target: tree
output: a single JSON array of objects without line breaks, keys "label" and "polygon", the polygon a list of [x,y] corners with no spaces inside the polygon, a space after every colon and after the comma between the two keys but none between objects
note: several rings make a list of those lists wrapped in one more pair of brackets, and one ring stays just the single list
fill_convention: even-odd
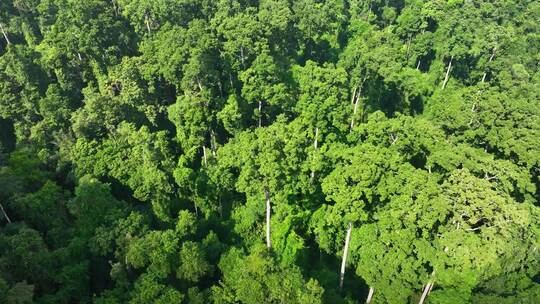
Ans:
[{"label": "tree", "polygon": [[0,86],[0,115],[4,118],[9,118],[14,122],[17,138],[21,140],[28,138],[31,126],[38,120],[38,111],[37,107],[38,101],[42,96],[45,91],[47,80],[41,67],[36,63],[37,55],[35,51],[22,45],[19,45],[9,49],[7,53],[0,57],[0,78],[3,82]]},{"label": "tree", "polygon": [[290,98],[286,84],[282,82],[282,73],[272,56],[266,52],[257,56],[250,67],[240,75],[240,79],[243,83],[242,92],[242,96],[253,110],[253,119],[257,122],[257,126],[260,127],[263,125],[263,121],[268,124],[279,114],[278,110],[286,112],[290,107]]},{"label": "tree", "polygon": [[0,2],[0,303],[359,303],[535,303],[540,296],[539,272],[540,176],[540,54],[540,5],[539,1],[303,0],[15,0]]},{"label": "tree", "polygon": [[91,174],[98,177],[111,177],[132,190],[134,198],[143,201],[151,202],[156,216],[160,219],[166,221],[170,220],[171,214],[171,207],[170,202],[174,189],[171,183],[173,165],[169,147],[164,132],[152,133],[147,127],[135,128],[131,123],[121,123],[112,137],[100,143],[94,140],[78,139],[71,151],[71,156],[76,162],[76,175]]},{"label": "tree", "polygon": [[313,138],[313,147],[311,155],[312,163],[312,169],[310,175],[312,183],[315,178],[315,173],[320,165],[321,160],[320,147],[327,141],[335,140],[345,134],[347,129],[348,110],[346,101],[348,98],[347,94],[346,81],[347,75],[344,69],[335,67],[332,65],[320,66],[309,60],[304,67],[295,67],[293,70],[295,79],[299,87],[299,93],[298,100],[295,106],[295,112],[299,114],[299,118],[309,129],[309,136]]},{"label": "tree", "polygon": [[258,22],[255,16],[255,11],[252,9],[247,9],[241,13],[237,11],[236,5],[230,6],[227,0],[224,0],[218,6],[218,11],[212,21],[213,27],[217,29],[219,37],[223,42],[223,51],[222,56],[231,70],[237,72],[247,69],[256,56],[260,54],[268,46],[268,42],[264,34],[264,30],[262,24]]},{"label": "tree", "polygon": [[220,267],[224,274],[224,280],[221,286],[217,286],[212,289],[213,297],[215,303],[233,303],[238,300],[244,303],[272,303],[276,302],[299,303],[322,303],[322,289],[315,280],[305,281],[297,268],[285,268],[279,267],[265,251],[260,249],[246,257],[240,250],[233,248],[220,260]]},{"label": "tree", "polygon": [[[343,1],[336,1],[332,0],[328,1],[300,0],[302,1],[295,1],[292,7],[294,13],[295,25],[301,34],[300,38],[303,54],[306,59],[325,60],[332,59],[332,49],[339,49],[339,36],[342,26],[345,21],[345,5]],[[327,49],[331,51],[327,54],[317,51],[320,49]]]}]

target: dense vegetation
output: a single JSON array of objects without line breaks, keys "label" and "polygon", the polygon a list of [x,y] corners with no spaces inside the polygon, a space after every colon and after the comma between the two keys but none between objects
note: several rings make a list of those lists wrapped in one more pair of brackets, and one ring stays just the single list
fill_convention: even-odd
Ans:
[{"label": "dense vegetation", "polygon": [[357,303],[366,301],[374,303],[540,303],[540,2],[531,0],[37,0],[0,0],[0,303]]}]

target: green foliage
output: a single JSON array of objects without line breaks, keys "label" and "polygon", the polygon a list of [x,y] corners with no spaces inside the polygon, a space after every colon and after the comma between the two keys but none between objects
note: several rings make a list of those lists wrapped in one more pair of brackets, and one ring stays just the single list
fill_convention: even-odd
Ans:
[{"label": "green foliage", "polygon": [[360,303],[373,291],[371,303],[418,303],[426,290],[424,303],[537,303],[540,298],[540,106],[540,5],[538,1],[304,0],[0,0],[0,303]]},{"label": "green foliage", "polygon": [[214,287],[212,291],[215,303],[233,303],[237,302],[246,303],[321,303],[322,289],[315,281],[311,280],[306,283],[297,267],[283,268],[276,265],[271,256],[266,253],[264,248],[255,249],[252,254],[245,256],[240,250],[233,248],[223,256],[220,262],[220,268],[223,273],[223,281],[220,287]]},{"label": "green foliage", "polygon": [[180,260],[180,264],[176,271],[176,274],[178,278],[193,282],[196,282],[200,280],[200,278],[208,274],[211,269],[211,267],[208,263],[205,258],[205,254],[202,247],[197,243],[188,241],[182,244],[179,254]]}]

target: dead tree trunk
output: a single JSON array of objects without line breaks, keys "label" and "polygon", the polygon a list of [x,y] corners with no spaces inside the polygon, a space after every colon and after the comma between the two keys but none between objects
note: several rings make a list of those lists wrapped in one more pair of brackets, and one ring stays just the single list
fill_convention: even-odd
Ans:
[{"label": "dead tree trunk", "polygon": [[445,88],[447,83],[449,79],[450,73],[452,67],[453,55],[452,55],[449,62],[446,73],[442,86],[442,90],[443,89]]},{"label": "dead tree trunk", "polygon": [[368,295],[366,300],[366,304],[370,304],[373,297],[374,292],[374,288],[372,287],[370,287]]},{"label": "dead tree trunk", "polygon": [[[491,63],[495,55],[496,49],[496,47],[494,47],[492,51],[492,53],[489,59],[488,63]],[[487,76],[487,71],[485,71],[483,75],[482,80],[481,82],[484,83]]]},{"label": "dead tree trunk", "polygon": [[6,32],[5,31],[3,26],[1,22],[0,24],[0,30],[1,30],[4,37],[8,45],[11,44],[11,43],[8,37]]},{"label": "dead tree trunk", "polygon": [[349,223],[346,235],[345,243],[343,253],[340,276],[339,288],[342,289],[343,285],[345,272],[347,256],[348,254],[348,249],[351,235],[352,227],[352,223]]},{"label": "dead tree trunk", "polygon": [[0,209],[2,212],[8,223],[12,223],[11,219],[10,219],[5,210],[2,204],[0,202]]},{"label": "dead tree trunk", "polygon": [[270,225],[271,217],[271,207],[270,196],[269,191],[267,187],[265,187],[264,192],[265,192],[266,204],[266,241],[268,250],[271,250],[271,229]]}]

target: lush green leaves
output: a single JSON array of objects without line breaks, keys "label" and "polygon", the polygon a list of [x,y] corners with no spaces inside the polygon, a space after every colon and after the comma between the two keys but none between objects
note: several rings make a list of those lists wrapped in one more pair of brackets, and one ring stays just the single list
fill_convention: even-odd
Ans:
[{"label": "lush green leaves", "polygon": [[424,303],[537,303],[539,298],[540,194],[540,54],[540,6],[537,1],[229,0],[16,0],[0,2],[0,303],[358,303],[373,295],[372,303],[418,303],[424,292]]}]

